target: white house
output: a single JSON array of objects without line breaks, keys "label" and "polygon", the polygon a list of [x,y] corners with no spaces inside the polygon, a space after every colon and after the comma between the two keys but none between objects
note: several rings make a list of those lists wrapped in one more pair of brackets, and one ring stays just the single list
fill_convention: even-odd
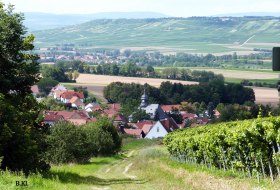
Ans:
[{"label": "white house", "polygon": [[168,134],[168,133],[180,128],[179,127],[178,124],[175,122],[173,118],[167,118],[156,122],[152,127],[145,137],[147,139],[161,138]]}]

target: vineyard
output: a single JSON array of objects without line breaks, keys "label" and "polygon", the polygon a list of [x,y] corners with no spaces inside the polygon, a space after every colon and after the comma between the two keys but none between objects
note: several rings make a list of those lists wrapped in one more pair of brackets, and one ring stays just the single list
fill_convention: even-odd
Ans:
[{"label": "vineyard", "polygon": [[270,117],[268,118],[260,118],[253,120],[238,121],[234,122],[215,124],[194,128],[179,130],[169,134],[164,138],[164,143],[167,147],[172,159],[190,164],[196,164],[213,169],[218,169],[231,171],[251,178],[256,177],[259,183],[261,178],[270,177],[274,181],[278,175],[280,178],[280,148],[279,144],[280,140],[280,117]]}]

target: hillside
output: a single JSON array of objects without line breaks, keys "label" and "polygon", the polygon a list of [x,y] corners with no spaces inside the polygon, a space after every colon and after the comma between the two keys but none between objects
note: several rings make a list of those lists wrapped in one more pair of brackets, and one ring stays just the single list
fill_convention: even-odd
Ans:
[{"label": "hillside", "polygon": [[87,49],[100,47],[109,48],[129,48],[137,50],[145,48],[148,49],[154,49],[170,51],[183,51],[193,53],[212,53],[238,51],[245,53],[251,52],[255,48],[270,48],[273,46],[279,45],[280,41],[280,18],[270,17],[244,17],[240,18],[198,17],[190,18],[173,18],[151,19],[118,19],[114,20],[108,19],[103,19],[95,20],[81,24],[57,29],[34,32],[37,38],[36,43],[37,47],[52,47],[56,44],[67,44],[72,43],[81,46],[86,47]]},{"label": "hillside", "polygon": [[68,26],[71,25],[79,24],[90,21],[90,20],[99,19],[118,19],[122,18],[127,19],[132,19],[155,18],[159,18],[168,17],[168,16],[160,13],[152,12],[109,12],[90,14],[52,14],[48,13],[30,12],[26,12],[25,14],[24,12],[25,18],[24,24],[28,29],[29,31],[33,31],[51,29]]}]

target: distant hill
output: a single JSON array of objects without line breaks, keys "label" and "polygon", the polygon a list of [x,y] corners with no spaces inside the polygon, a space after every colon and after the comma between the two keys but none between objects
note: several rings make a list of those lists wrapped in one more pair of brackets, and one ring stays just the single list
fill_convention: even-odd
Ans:
[{"label": "distant hill", "polygon": [[257,16],[264,17],[268,16],[269,18],[269,16],[276,17],[280,17],[280,12],[247,12],[243,13],[233,13],[221,14],[215,15],[213,16],[222,17],[237,17],[252,16]]},{"label": "distant hill", "polygon": [[254,17],[231,18],[207,17],[194,17],[190,18],[172,18],[150,19],[100,19],[73,26],[69,26],[58,29],[39,31],[34,32],[36,39],[36,47],[54,47],[55,45],[70,44],[74,44],[81,47],[92,48],[100,47],[105,48],[127,48],[138,47],[157,48],[162,50],[167,49],[177,52],[181,50],[193,53],[208,53],[238,51],[251,51],[255,48],[269,48],[276,43],[280,43],[280,18]]},{"label": "distant hill", "polygon": [[26,12],[28,13],[24,13],[25,17],[25,19],[24,23],[30,31],[39,30],[51,29],[72,25],[80,24],[91,20],[98,19],[118,19],[122,18],[127,19],[132,19],[155,18],[159,18],[170,17],[168,16],[160,13],[152,12],[110,12],[91,14],[52,14],[46,13]]}]

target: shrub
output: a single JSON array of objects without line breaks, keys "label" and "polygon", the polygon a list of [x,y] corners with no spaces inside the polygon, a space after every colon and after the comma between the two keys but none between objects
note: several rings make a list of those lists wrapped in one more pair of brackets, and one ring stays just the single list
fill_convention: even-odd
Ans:
[{"label": "shrub", "polygon": [[52,127],[50,135],[47,138],[48,150],[46,153],[46,157],[49,162],[55,164],[75,162],[81,163],[89,160],[93,154],[92,153],[90,145],[86,138],[87,138],[85,131],[81,128],[74,125],[68,122],[63,121],[56,124]]},{"label": "shrub", "polygon": [[72,162],[77,163],[85,162],[89,160],[92,156],[105,155],[111,155],[117,153],[121,148],[121,138],[110,120],[106,118],[101,118],[95,123],[90,123],[80,127],[78,127],[68,122],[63,121],[56,124],[51,128],[50,133],[47,138],[48,149],[45,155],[48,162],[53,164],[70,163]]},{"label": "shrub", "polygon": [[97,149],[93,147],[92,149],[94,152],[95,150],[94,155],[108,155],[117,153],[121,148],[121,143],[122,141],[120,136],[117,131],[117,129],[113,126],[112,121],[111,122],[108,118],[102,117],[104,118],[99,118],[97,122],[94,123],[90,123],[85,126],[84,127],[87,132],[86,133],[90,142],[94,144],[98,147]]}]

